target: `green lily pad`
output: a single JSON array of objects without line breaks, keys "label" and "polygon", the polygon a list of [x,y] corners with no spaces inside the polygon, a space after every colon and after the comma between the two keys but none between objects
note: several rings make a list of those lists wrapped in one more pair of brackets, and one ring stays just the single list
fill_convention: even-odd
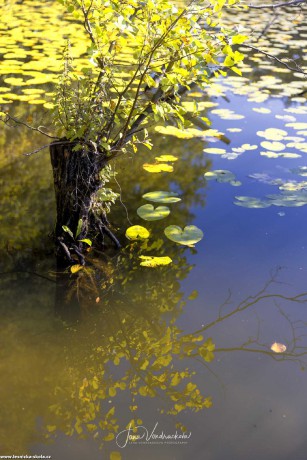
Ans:
[{"label": "green lily pad", "polygon": [[187,226],[182,230],[180,226],[171,225],[164,229],[165,234],[170,240],[183,245],[191,246],[200,241],[204,236],[202,231],[197,227],[193,225]]},{"label": "green lily pad", "polygon": [[235,176],[231,171],[225,170],[212,170],[214,171],[209,171],[204,174],[205,179],[208,180],[215,180],[220,183],[229,183],[234,186],[238,186],[242,185],[241,182],[236,180]]},{"label": "green lily pad", "polygon": [[264,200],[259,199],[259,198],[244,196],[237,196],[234,198],[238,201],[234,201],[234,204],[238,206],[249,208],[266,208],[270,206],[272,204]]},{"label": "green lily pad", "polygon": [[173,203],[181,201],[181,198],[179,198],[177,193],[173,192],[163,191],[155,191],[153,192],[149,192],[143,195],[143,198],[149,201],[161,203]]},{"label": "green lily pad", "polygon": [[142,206],[137,209],[137,214],[143,219],[147,221],[151,221],[160,220],[165,218],[170,214],[170,210],[168,207],[164,206],[159,206],[156,208],[151,204],[147,204]]},{"label": "green lily pad", "polygon": [[172,259],[170,257],[166,256],[161,257],[149,256],[141,256],[138,258],[142,259],[142,260],[140,264],[142,266],[153,268],[157,267],[158,266],[162,266],[169,265],[171,262],[172,264]]},{"label": "green lily pad", "polygon": [[147,239],[149,236],[149,231],[144,227],[137,225],[129,227],[126,231],[126,234],[125,234],[128,239],[131,240]]}]

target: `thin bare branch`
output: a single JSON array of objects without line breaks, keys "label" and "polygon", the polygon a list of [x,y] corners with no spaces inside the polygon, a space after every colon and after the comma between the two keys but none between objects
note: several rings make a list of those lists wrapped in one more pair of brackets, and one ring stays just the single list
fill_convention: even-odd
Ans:
[{"label": "thin bare branch", "polygon": [[249,5],[249,8],[258,9],[273,9],[291,6],[295,6],[305,4],[307,4],[307,0],[291,0],[293,1],[285,2],[260,5],[252,5],[254,4]]},{"label": "thin bare branch", "polygon": [[6,114],[6,117],[2,121],[9,126],[12,126],[8,123],[11,121],[12,121],[16,124],[22,125],[33,131],[39,132],[40,134],[44,135],[49,138],[54,139],[60,139],[59,137],[53,136],[50,135],[46,133],[39,128],[36,128],[31,126],[25,122],[22,121],[8,114]]},{"label": "thin bare branch", "polygon": [[306,72],[297,65],[294,60],[291,60],[292,63],[293,61],[296,67],[293,67],[286,62],[267,52],[256,47],[252,45],[245,44],[239,45],[244,48],[248,48],[260,53],[273,60],[292,71],[300,73],[307,76],[307,72]]}]

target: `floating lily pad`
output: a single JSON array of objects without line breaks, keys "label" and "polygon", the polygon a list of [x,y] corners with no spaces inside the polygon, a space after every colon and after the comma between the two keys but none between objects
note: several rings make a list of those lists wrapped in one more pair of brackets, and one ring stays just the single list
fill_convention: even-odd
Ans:
[{"label": "floating lily pad", "polygon": [[148,172],[152,173],[169,172],[173,172],[173,166],[166,163],[162,163],[152,164],[145,163],[142,168]]},{"label": "floating lily pad", "polygon": [[145,204],[137,209],[137,214],[143,219],[147,221],[151,221],[160,220],[165,218],[170,214],[170,210],[168,207],[164,206],[159,206],[156,208],[151,204]]},{"label": "floating lily pad", "polygon": [[241,182],[236,180],[236,178],[234,174],[230,171],[226,170],[212,170],[214,171],[209,171],[204,174],[205,179],[210,180],[215,180],[220,183],[229,183],[234,186],[238,186],[241,185]]},{"label": "floating lily pad", "polygon": [[191,246],[200,241],[204,236],[202,231],[197,227],[193,225],[187,226],[182,230],[180,226],[170,225],[164,231],[165,235],[171,240],[179,244]]},{"label": "floating lily pad", "polygon": [[131,240],[138,240],[147,239],[149,236],[149,231],[144,227],[137,225],[133,226],[132,226],[127,229],[125,234],[128,239]]},{"label": "floating lily pad", "polygon": [[235,133],[241,132],[243,130],[240,128],[227,128],[227,131]]},{"label": "floating lily pad", "polygon": [[265,107],[261,108],[253,108],[252,110],[259,113],[264,114],[270,114],[271,112],[271,110],[267,108],[263,108]]},{"label": "floating lily pad", "polygon": [[258,147],[258,145],[244,144],[242,144],[241,148],[245,150],[256,150]]},{"label": "floating lily pad", "polygon": [[302,130],[307,129],[307,123],[301,122],[290,122],[292,123],[288,123],[287,122],[286,127],[291,127],[297,130]]},{"label": "floating lily pad", "polygon": [[267,128],[266,130],[262,131],[257,131],[257,135],[271,141],[279,141],[283,139],[288,133],[285,131],[280,129],[274,128]]},{"label": "floating lily pad", "polygon": [[301,167],[289,170],[293,173],[296,174],[297,174],[304,177],[307,177],[307,166],[301,166]]},{"label": "floating lily pad", "polygon": [[138,258],[142,259],[142,260],[140,264],[142,266],[153,268],[157,267],[158,266],[162,266],[169,265],[171,262],[172,264],[172,259],[170,257],[166,256],[161,257],[149,256],[141,256]]},{"label": "floating lily pad", "polygon": [[266,152],[260,152],[261,157],[262,156],[265,156],[269,158],[287,158],[291,159],[300,158],[301,156],[300,154],[284,152],[280,153],[272,152],[264,151]]},{"label": "floating lily pad", "polygon": [[217,148],[207,148],[203,150],[205,152],[210,154],[214,154],[221,155],[226,153],[226,150],[225,149]]},{"label": "floating lily pad", "polygon": [[237,196],[234,198],[238,201],[234,201],[234,204],[238,206],[249,208],[266,208],[272,205],[270,204],[272,203],[265,201],[258,198],[245,196]]},{"label": "floating lily pad", "polygon": [[280,142],[274,141],[276,142],[264,141],[262,143],[261,141],[261,146],[266,149],[270,151],[276,152],[284,150],[286,148],[284,144]]},{"label": "floating lily pad", "polygon": [[155,160],[159,162],[174,162],[178,160],[178,157],[177,157],[173,155],[168,155],[164,154],[166,155],[162,155],[158,157],[155,157]]},{"label": "floating lily pad", "polygon": [[149,192],[143,195],[143,198],[149,201],[160,203],[165,203],[165,204],[178,202],[182,200],[179,198],[177,193],[173,192],[165,191],[152,191],[154,192]]},{"label": "floating lily pad", "polygon": [[215,129],[202,130],[194,128],[179,129],[179,128],[171,126],[156,126],[155,131],[161,134],[167,135],[171,135],[181,139],[187,139],[207,137],[216,137],[218,138],[224,134]]}]

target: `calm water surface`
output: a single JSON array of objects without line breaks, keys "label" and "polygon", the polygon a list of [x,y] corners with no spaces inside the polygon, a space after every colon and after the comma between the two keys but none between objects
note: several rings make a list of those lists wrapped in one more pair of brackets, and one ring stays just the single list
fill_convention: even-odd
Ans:
[{"label": "calm water surface", "polygon": [[[285,206],[285,195],[280,187],[296,189],[296,202],[306,200],[301,167],[306,166],[306,128],[298,129],[286,123],[306,123],[306,100],[284,94],[287,88],[295,96],[293,81],[297,81],[297,94],[303,85],[300,76],[282,72],[273,74],[277,81],[268,80],[271,71],[264,63],[259,75],[250,77],[254,85],[264,80],[267,87],[275,85],[262,102],[254,101],[250,94],[238,94],[239,77],[217,97],[200,96],[197,100],[217,103],[206,112],[214,127],[225,133],[231,143],[199,138],[187,140],[157,134],[153,151],[117,161],[114,189],[122,195],[109,217],[125,246],[125,228],[132,224],[145,225],[135,212],[145,202],[141,195],[152,190],[171,190],[179,193],[183,201],[170,205],[172,213],[165,221],[145,224],[152,231],[148,245],[129,245],[119,254],[112,251],[92,256],[89,270],[74,277],[68,274],[57,274],[51,244],[47,236],[52,230],[54,211],[51,171],[47,152],[25,158],[20,154],[38,146],[41,139],[22,130],[5,132],[2,138],[0,180],[2,187],[1,214],[1,371],[0,454],[50,454],[54,460],[112,459],[221,460],[228,459],[305,460],[307,448],[306,347],[307,296],[306,279],[306,206]],[[303,137],[304,147],[287,147],[284,151],[301,156],[270,158],[260,153],[269,150],[259,146],[265,139],[256,134],[268,128],[287,130],[281,143],[298,142],[284,137]],[[184,248],[166,239],[162,229],[171,224],[182,226],[194,224],[203,230],[205,238],[193,248]],[[161,154],[172,154],[178,157],[173,173],[149,174],[141,166]],[[173,264],[154,270],[138,266],[140,254],[171,256]],[[206,180],[203,173],[216,170],[230,170],[241,185]],[[282,206],[255,207],[255,201],[235,197],[253,197],[263,201],[280,193]],[[128,427],[139,426],[135,434],[152,436],[124,446]],[[217,109],[231,109],[243,118],[225,119],[213,111]],[[189,439],[162,441],[153,435],[174,435],[176,431]],[[269,349],[274,342],[286,345],[286,354],[276,354]],[[208,147],[225,149],[228,156],[202,152]],[[233,152],[243,144],[257,145],[256,149]],[[16,108],[25,117],[30,109],[26,105]],[[30,115],[40,121],[40,111]],[[283,96],[278,98],[278,87],[282,88]],[[266,108],[266,114],[253,110]]]}]

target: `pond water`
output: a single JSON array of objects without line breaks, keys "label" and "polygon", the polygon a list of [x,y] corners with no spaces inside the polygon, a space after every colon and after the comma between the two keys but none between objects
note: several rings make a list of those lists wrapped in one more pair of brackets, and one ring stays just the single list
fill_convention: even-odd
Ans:
[{"label": "pond water", "polygon": [[[278,66],[256,54],[245,65],[243,75],[215,81],[208,94],[195,92],[186,103],[195,98],[203,107],[214,128],[225,134],[223,140],[203,135],[184,139],[165,133],[155,134],[153,151],[143,151],[135,158],[123,158],[115,162],[116,179],[111,186],[120,196],[109,217],[124,247],[119,253],[109,248],[105,254],[93,253],[89,267],[75,275],[57,272],[50,238],[55,214],[51,172],[47,150],[26,158],[21,155],[40,145],[41,137],[22,128],[2,130],[0,147],[1,219],[0,297],[1,325],[0,455],[46,455],[55,460],[112,459],[218,460],[231,459],[305,460],[307,447],[305,428],[307,420],[306,376],[307,346],[306,233],[307,185],[305,181],[307,145],[306,100],[300,93],[305,89],[305,81],[301,73]],[[280,15],[268,32],[266,46],[284,58],[286,46],[297,59],[306,56],[307,28],[299,22],[299,11]],[[182,201],[170,204],[171,213],[164,221],[144,222],[136,210],[147,202],[142,195],[157,190],[177,192]],[[204,238],[192,248],[185,248],[167,239],[163,231],[167,225],[195,225],[204,231]],[[151,174],[142,167],[162,154],[175,155],[174,172]],[[35,125],[43,124],[44,112],[20,100],[13,105],[17,114]],[[148,242],[127,244],[124,231],[132,225],[145,225],[151,232]],[[170,256],[173,264],[153,269],[140,266],[140,255]],[[254,33],[261,31],[266,19],[258,11],[252,14]],[[270,349],[274,342],[288,347],[282,354]],[[143,439],[128,440],[129,433]]]}]

